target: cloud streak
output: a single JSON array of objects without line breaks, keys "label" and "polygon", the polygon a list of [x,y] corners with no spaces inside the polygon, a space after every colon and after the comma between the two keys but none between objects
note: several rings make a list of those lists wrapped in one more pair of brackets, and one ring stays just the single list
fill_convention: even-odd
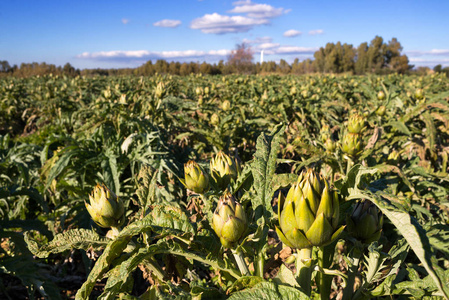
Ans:
[{"label": "cloud streak", "polygon": [[411,57],[428,56],[426,55],[437,56],[449,56],[449,49],[433,49],[429,51],[405,51],[406,54]]},{"label": "cloud streak", "polygon": [[177,60],[200,59],[200,58],[213,60],[216,59],[222,59],[231,53],[231,50],[223,49],[219,50],[214,50],[206,51],[196,50],[174,51],[152,51],[144,50],[124,51],[120,50],[112,51],[103,51],[90,53],[89,51],[76,56],[76,58],[83,59],[87,59],[103,61],[115,61],[144,62],[150,60],[160,59],[171,60]]},{"label": "cloud streak", "polygon": [[317,30],[312,30],[307,33],[310,35],[319,35],[324,33],[325,32],[321,29],[315,29]]},{"label": "cloud streak", "polygon": [[262,18],[262,19],[278,17],[285,13],[290,11],[283,8],[276,8],[270,5],[266,4],[259,4],[253,3],[250,1],[246,1],[248,2],[243,3],[228,11],[228,13],[239,14],[247,14],[248,17],[253,18]]},{"label": "cloud streak", "polygon": [[181,21],[179,20],[164,19],[159,21],[158,21],[154,23],[153,22],[153,26],[160,27],[174,28],[179,26],[181,23]]},{"label": "cloud streak", "polygon": [[298,36],[302,34],[302,32],[297,30],[292,29],[290,30],[286,30],[288,31],[284,32],[283,36],[288,37],[294,37]]}]

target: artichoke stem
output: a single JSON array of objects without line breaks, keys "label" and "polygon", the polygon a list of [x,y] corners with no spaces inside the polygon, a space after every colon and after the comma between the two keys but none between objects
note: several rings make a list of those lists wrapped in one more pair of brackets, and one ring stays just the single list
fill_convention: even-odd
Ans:
[{"label": "artichoke stem", "polygon": [[303,291],[307,296],[311,296],[311,284],[312,266],[311,268],[312,262],[312,248],[304,248],[299,250],[298,255],[295,262],[296,270],[296,275],[297,281]]},{"label": "artichoke stem", "polygon": [[[335,247],[337,241],[335,241],[329,245],[324,247],[320,247],[318,253],[318,264],[321,270],[328,269],[332,264]],[[333,277],[329,274],[327,274],[323,271],[318,274],[318,282],[320,295],[320,299],[325,300],[331,299],[330,298],[331,286]]]},{"label": "artichoke stem", "polygon": [[348,157],[347,164],[346,177],[354,164],[354,162],[352,158],[350,157]]},{"label": "artichoke stem", "polygon": [[346,286],[343,291],[343,295],[342,300],[348,300],[353,298],[354,292],[354,285],[356,276],[358,273],[359,263],[362,253],[358,247],[355,247],[352,252],[352,254],[348,257],[352,264],[348,273],[348,277]]},{"label": "artichoke stem", "polygon": [[238,267],[243,277],[244,276],[249,276],[251,275],[249,270],[247,266],[241,251],[233,249],[232,252],[236,261]]},{"label": "artichoke stem", "polygon": [[114,239],[118,236],[120,232],[120,228],[112,226],[111,229],[111,234]]}]

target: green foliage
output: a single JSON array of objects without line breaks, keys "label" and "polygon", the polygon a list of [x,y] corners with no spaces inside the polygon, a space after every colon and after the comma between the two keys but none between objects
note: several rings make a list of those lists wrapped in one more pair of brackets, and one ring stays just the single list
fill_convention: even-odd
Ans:
[{"label": "green foliage", "polygon": [[[252,297],[272,299],[334,297],[348,299],[407,296],[418,298],[430,296],[448,297],[449,237],[449,190],[447,186],[449,168],[449,81],[441,74],[419,77],[391,74],[387,76],[237,76],[217,76],[87,77],[44,76],[25,79],[4,77],[0,81],[0,218],[0,265],[0,298],[16,298],[15,291],[7,288],[12,279],[27,298],[65,298],[63,278],[75,278],[72,288],[77,298],[170,299],[212,298],[217,299]],[[340,216],[336,225],[342,227],[356,202],[365,199],[374,203],[383,213],[384,223],[379,241],[370,245],[358,243],[346,230],[331,246],[311,248],[310,259],[281,244],[274,230],[278,223],[277,209],[279,193],[286,193],[306,166],[318,172],[338,190]],[[184,177],[182,165],[193,159],[210,175],[210,160],[220,150],[242,164],[227,187],[245,210],[248,226],[233,251],[222,248],[208,218],[223,192],[213,187],[201,195],[186,190],[179,179]],[[99,228],[91,219],[84,204],[96,184],[104,184],[124,202],[126,220],[121,228]],[[364,51],[366,62],[353,66],[362,73],[369,69],[381,71],[387,61],[393,65],[401,46],[393,40],[387,44],[376,38]],[[341,147],[350,115],[363,116],[360,155],[346,156]],[[349,45],[333,45],[326,53],[323,66],[336,73],[349,68],[341,63],[336,70],[333,63],[352,56]],[[299,267],[304,267],[311,289],[304,289]],[[387,50],[380,58],[372,48]],[[283,61],[280,71],[287,72],[289,66]],[[158,68],[171,67],[160,62]]]}]

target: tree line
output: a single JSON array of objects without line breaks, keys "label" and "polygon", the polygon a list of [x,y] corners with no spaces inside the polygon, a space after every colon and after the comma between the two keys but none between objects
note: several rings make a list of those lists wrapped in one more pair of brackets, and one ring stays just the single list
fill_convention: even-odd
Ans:
[{"label": "tree line", "polygon": [[[154,62],[150,60],[141,66],[136,68],[108,69],[86,69],[82,70],[76,69],[68,63],[62,67],[44,63],[23,63],[19,66],[10,66],[7,61],[0,61],[0,75],[9,75],[23,77],[52,74],[57,75],[75,76],[80,75],[84,76],[99,75],[109,76],[114,75],[126,75],[149,76],[156,74],[186,75],[199,73],[213,75],[224,74],[269,74],[273,73],[284,74],[293,74],[330,73],[334,74],[345,73],[360,75],[366,74],[411,73],[427,73],[431,70],[425,66],[412,70],[414,66],[409,64],[409,58],[402,52],[403,48],[398,40],[394,38],[387,42],[380,36],[376,36],[370,43],[363,42],[356,49],[353,45],[339,42],[335,43],[328,43],[313,54],[314,59],[306,59],[301,61],[297,58],[290,64],[282,58],[279,62],[271,61],[253,63],[254,53],[246,43],[238,44],[225,61],[221,60],[217,63],[212,64],[205,62],[170,62],[160,59]],[[449,67],[443,68],[440,64],[434,67],[434,72],[443,72],[449,76]]]}]

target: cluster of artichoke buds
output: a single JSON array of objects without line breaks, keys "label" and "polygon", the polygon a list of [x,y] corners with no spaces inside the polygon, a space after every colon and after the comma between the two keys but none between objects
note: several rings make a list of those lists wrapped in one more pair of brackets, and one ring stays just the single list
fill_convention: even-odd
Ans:
[{"label": "cluster of artichoke buds", "polygon": [[225,154],[223,151],[219,151],[216,156],[211,159],[210,164],[210,170],[212,178],[215,182],[216,186],[222,190],[225,190],[231,182],[231,180],[236,180],[238,176],[240,169],[240,163],[236,160]]},{"label": "cluster of artichoke buds", "polygon": [[180,182],[182,182],[186,188],[196,193],[203,194],[208,191],[209,187],[209,177],[205,171],[194,161],[190,160],[184,166],[185,180]]},{"label": "cluster of artichoke buds", "polygon": [[361,134],[365,128],[365,122],[363,117],[357,113],[352,113],[349,118],[348,121],[347,131],[344,135],[341,143],[341,147],[342,151],[351,157],[355,157],[361,153],[363,149],[363,142]]},{"label": "cluster of artichoke buds", "polygon": [[116,228],[122,226],[125,220],[124,207],[123,202],[111,191],[104,185],[98,184],[94,189],[92,193],[89,197],[90,205],[85,201],[85,205],[94,222],[101,227],[106,228],[114,227]]},{"label": "cluster of artichoke buds", "polygon": [[292,248],[299,249],[324,246],[336,240],[345,227],[343,226],[338,227],[339,217],[339,205],[338,194],[329,185],[326,179],[318,176],[311,168],[299,175],[297,182],[290,189],[286,197],[280,193],[278,207],[279,227],[276,228],[277,233],[283,243]]},{"label": "cluster of artichoke buds", "polygon": [[211,159],[210,164],[210,175],[207,174],[202,167],[192,160],[188,162],[184,165],[184,170],[185,178],[180,180],[186,188],[196,193],[203,194],[207,192],[211,185],[211,180],[220,191],[225,191],[232,180],[236,180],[241,170],[241,162],[236,158],[231,157],[221,151],[216,156]]},{"label": "cluster of artichoke buds", "polygon": [[237,202],[231,193],[225,193],[220,199],[216,209],[213,215],[212,224],[212,228],[220,239],[221,244],[226,248],[234,248],[237,243],[244,235],[247,229],[247,220],[245,211],[241,204]]},{"label": "cluster of artichoke buds", "polygon": [[369,201],[365,200],[363,201],[357,202],[355,206],[351,216],[348,216],[346,220],[347,224],[347,229],[351,236],[365,244],[369,244],[379,239],[382,231],[383,221],[383,216],[382,212],[378,209],[376,205]]}]

